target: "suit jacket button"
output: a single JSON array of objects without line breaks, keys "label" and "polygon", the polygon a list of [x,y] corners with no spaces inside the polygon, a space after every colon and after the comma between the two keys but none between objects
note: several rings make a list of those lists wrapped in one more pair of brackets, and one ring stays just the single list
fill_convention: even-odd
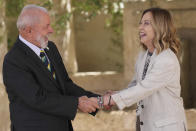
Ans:
[{"label": "suit jacket button", "polygon": [[140,124],[141,125],[145,124],[141,121]]}]

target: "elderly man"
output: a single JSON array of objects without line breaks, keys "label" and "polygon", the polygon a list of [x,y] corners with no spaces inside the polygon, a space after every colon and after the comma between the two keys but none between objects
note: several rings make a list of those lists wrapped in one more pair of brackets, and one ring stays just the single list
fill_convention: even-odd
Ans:
[{"label": "elderly man", "polygon": [[45,8],[34,5],[26,5],[23,9],[17,21],[17,27],[19,31],[19,37],[12,48],[5,57],[3,67],[3,78],[9,98],[10,104],[11,131],[72,131],[73,129],[71,123],[75,116],[78,109],[84,112],[93,114],[94,116],[99,107],[97,102],[91,100],[87,97],[97,97],[98,95],[92,93],[84,90],[72,82],[68,75],[63,63],[62,59],[54,43],[48,40],[48,35],[54,31],[51,27],[49,14]]}]

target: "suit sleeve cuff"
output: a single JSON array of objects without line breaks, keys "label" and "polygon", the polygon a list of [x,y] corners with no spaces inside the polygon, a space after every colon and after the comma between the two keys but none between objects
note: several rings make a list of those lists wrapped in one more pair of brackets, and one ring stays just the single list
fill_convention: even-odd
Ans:
[{"label": "suit sleeve cuff", "polygon": [[70,120],[74,120],[76,116],[78,109],[78,102],[79,102],[78,98],[75,98],[71,101],[73,101],[72,106],[71,105],[69,110],[71,111],[67,114],[69,114],[69,118]]},{"label": "suit sleeve cuff", "polygon": [[119,109],[121,110],[126,107],[126,105],[123,100],[119,93],[115,94],[111,96],[114,101]]}]

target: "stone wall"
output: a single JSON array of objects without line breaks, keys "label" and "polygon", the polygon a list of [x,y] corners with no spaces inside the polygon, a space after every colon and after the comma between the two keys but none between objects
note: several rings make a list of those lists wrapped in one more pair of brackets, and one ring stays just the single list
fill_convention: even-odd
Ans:
[{"label": "stone wall", "polygon": [[[81,112],[76,115],[76,117],[73,122],[73,127],[75,131],[135,131],[135,129],[136,115],[135,110],[127,109],[126,110],[120,111],[115,110],[108,112],[110,111],[99,111],[97,115],[94,117],[90,115],[82,113]],[[195,126],[196,118],[196,110],[192,109],[188,110],[186,110],[187,121],[188,125],[188,131],[196,131],[196,124]]]},{"label": "stone wall", "polygon": [[112,43],[112,38],[114,38],[115,37],[109,29],[105,27],[106,19],[111,16],[102,14],[98,15],[90,21],[88,22],[82,18],[80,14],[75,14],[74,17],[75,42],[75,44],[76,53],[78,68],[78,72],[96,72],[111,71],[115,71],[122,72],[123,66],[123,60],[122,43],[116,44]]}]

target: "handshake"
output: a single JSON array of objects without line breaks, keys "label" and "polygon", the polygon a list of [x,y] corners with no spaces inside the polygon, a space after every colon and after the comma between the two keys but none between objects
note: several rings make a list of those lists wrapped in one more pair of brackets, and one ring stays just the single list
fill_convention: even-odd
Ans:
[{"label": "handshake", "polygon": [[78,108],[81,111],[87,113],[91,113],[96,111],[96,109],[104,109],[109,110],[112,106],[116,105],[111,96],[111,95],[115,93],[111,91],[106,92],[103,96],[96,97],[92,97],[88,98],[87,96],[83,96],[79,97]]}]

